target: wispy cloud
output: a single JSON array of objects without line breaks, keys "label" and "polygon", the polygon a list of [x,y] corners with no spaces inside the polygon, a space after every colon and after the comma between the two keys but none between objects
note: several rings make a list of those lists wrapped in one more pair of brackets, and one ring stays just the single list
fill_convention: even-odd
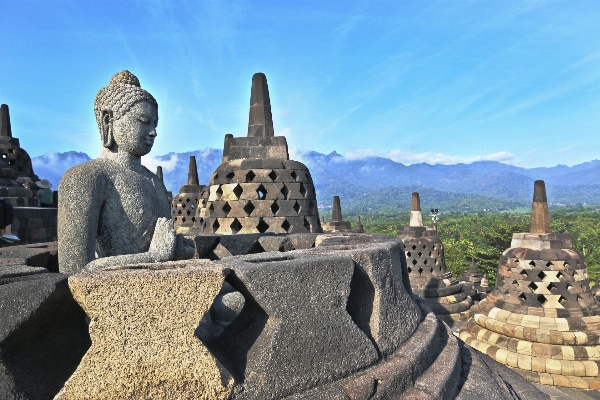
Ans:
[{"label": "wispy cloud", "polygon": [[514,154],[504,151],[486,155],[480,155],[468,157],[431,152],[417,153],[397,149],[386,151],[381,151],[370,149],[350,149],[344,154],[344,158],[349,159],[360,159],[370,157],[379,157],[388,158],[396,162],[407,164],[423,163],[434,164],[446,164],[469,163],[480,161],[496,161],[508,164],[513,164],[519,161]]},{"label": "wispy cloud", "polygon": [[175,170],[179,161],[177,154],[172,154],[169,159],[159,158],[161,157],[146,156],[142,156],[142,161],[141,159],[142,164],[152,172],[156,171],[158,166],[162,166],[164,172],[171,172]]}]

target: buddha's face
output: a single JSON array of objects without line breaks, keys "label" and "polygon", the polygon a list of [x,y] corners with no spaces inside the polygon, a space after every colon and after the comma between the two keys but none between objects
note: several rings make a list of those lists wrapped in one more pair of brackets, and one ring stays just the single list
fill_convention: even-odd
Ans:
[{"label": "buddha's face", "polygon": [[125,151],[137,156],[144,156],[150,152],[157,134],[156,129],[158,121],[158,117],[157,108],[152,104],[146,101],[142,101],[134,104],[127,113],[117,120],[113,121],[113,136],[114,140],[118,146],[119,151]]}]

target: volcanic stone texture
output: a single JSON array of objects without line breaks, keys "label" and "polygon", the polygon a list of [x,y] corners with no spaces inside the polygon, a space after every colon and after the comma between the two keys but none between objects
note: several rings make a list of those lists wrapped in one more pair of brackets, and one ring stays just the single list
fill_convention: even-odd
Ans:
[{"label": "volcanic stone texture", "polygon": [[[21,239],[21,244],[39,243],[46,242],[52,242],[57,240],[57,208],[24,207],[13,207],[13,217],[12,232]],[[0,248],[14,246],[0,240]],[[17,200],[23,200],[23,198],[17,198]]]},{"label": "volcanic stone texture", "polygon": [[231,377],[194,334],[199,322],[208,310],[219,291],[229,270],[221,265],[207,261],[196,260],[184,262],[171,262],[110,268],[100,272],[80,273],[69,277],[69,286],[75,298],[82,306],[91,320],[89,329],[92,340],[92,346],[77,369],[59,393],[56,399],[105,399],[128,398],[179,399],[224,399],[228,397],[233,383]]},{"label": "volcanic stone texture", "polygon": [[442,242],[437,236],[436,231],[425,227],[415,226],[405,226],[398,230],[398,236],[404,243],[404,247],[407,263],[407,268],[413,293],[421,297],[438,317],[444,321],[450,323],[467,319],[469,315],[468,309],[473,305],[472,299],[463,291],[463,287],[446,268]]},{"label": "volcanic stone texture", "polygon": [[[548,234],[527,234],[532,247],[511,247],[504,252],[500,260],[495,289],[478,306],[477,312],[460,331],[460,337],[468,344],[498,361],[511,367],[533,382],[551,385],[588,389],[600,389],[599,369],[600,363],[600,321],[599,308],[590,290],[586,263],[581,255],[570,248],[570,240],[564,240],[562,248],[555,248],[562,235]],[[523,234],[515,234],[515,242],[524,244]],[[547,247],[540,250],[531,248]]]},{"label": "volcanic stone texture", "polygon": [[318,212],[315,190],[311,176],[306,166],[299,162],[281,159],[241,159],[223,163],[216,170],[210,180],[205,216],[195,228],[203,234],[211,234],[226,235],[246,233],[301,233],[322,232]]},{"label": "volcanic stone texture", "polygon": [[82,357],[91,344],[83,310],[73,299],[68,287],[66,274],[49,273],[48,269],[59,270],[56,261],[56,247],[31,248],[34,246],[16,246],[0,251],[0,398],[4,400],[21,399],[48,399],[54,396],[77,367]]}]

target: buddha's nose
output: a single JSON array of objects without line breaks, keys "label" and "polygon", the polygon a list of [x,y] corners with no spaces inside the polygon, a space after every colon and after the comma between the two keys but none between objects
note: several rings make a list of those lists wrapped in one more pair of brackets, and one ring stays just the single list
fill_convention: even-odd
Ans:
[{"label": "buddha's nose", "polygon": [[149,136],[156,137],[157,135],[156,128],[152,129],[149,133]]}]

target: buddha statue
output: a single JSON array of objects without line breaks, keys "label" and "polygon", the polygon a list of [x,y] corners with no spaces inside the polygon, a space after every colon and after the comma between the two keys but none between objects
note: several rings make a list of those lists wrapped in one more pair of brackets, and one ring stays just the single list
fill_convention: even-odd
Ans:
[{"label": "buddha statue", "polygon": [[183,237],[175,233],[165,186],[157,176],[141,164],[141,157],[150,152],[157,134],[158,106],[153,96],[141,87],[138,79],[127,70],[114,75],[107,86],[101,89],[95,97],[94,109],[103,147],[98,158],[75,166],[64,173],[59,185],[58,238],[60,272],[68,273],[136,263],[161,262],[190,257],[190,247],[185,244]]}]

